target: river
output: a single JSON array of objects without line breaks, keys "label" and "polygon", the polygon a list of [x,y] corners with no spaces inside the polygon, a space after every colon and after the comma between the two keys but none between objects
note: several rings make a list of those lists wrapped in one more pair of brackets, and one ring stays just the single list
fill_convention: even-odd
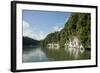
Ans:
[{"label": "river", "polygon": [[67,50],[68,49],[62,48],[56,49],[42,48],[39,46],[32,46],[30,47],[24,47],[23,50],[22,57],[22,61],[23,63],[32,62],[38,62],[53,61],[61,61],[76,60],[82,60],[91,59],[91,55],[90,50],[86,50],[82,53],[79,53],[79,51],[76,51],[74,54],[72,51],[72,53]]}]

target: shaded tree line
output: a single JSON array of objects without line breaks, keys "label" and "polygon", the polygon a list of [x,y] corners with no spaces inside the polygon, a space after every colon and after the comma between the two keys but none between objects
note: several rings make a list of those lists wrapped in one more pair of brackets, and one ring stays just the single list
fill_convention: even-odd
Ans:
[{"label": "shaded tree line", "polygon": [[35,46],[40,44],[40,41],[27,37],[24,37],[23,35],[23,46]]}]

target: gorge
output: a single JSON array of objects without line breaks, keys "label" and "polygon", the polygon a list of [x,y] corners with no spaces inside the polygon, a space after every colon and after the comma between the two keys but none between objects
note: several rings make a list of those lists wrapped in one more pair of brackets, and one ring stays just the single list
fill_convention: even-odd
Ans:
[{"label": "gorge", "polygon": [[[50,33],[42,40],[37,40],[27,37],[23,37],[23,44],[24,48],[23,53],[23,62],[33,62],[52,61],[56,61],[60,60],[58,61],[67,60],[81,60],[90,59],[91,57],[91,52],[90,54],[91,48],[91,14],[89,13],[72,13],[67,22],[64,24],[64,28],[59,31],[57,31]],[[50,27],[45,27],[48,28]],[[27,46],[29,47],[24,47]]]}]

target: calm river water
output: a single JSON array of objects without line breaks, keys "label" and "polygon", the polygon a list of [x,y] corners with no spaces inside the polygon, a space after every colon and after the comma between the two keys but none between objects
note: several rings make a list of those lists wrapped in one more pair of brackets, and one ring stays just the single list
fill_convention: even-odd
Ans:
[{"label": "calm river water", "polygon": [[72,60],[81,60],[90,59],[91,57],[91,55],[90,50],[86,50],[82,53],[79,53],[79,51],[77,51],[74,53],[69,53],[69,51],[66,51],[68,50],[63,48],[57,49],[52,49],[46,48],[42,48],[38,46],[32,47],[33,46],[29,47],[24,47],[22,55],[22,60],[24,63],[27,62],[37,62],[52,61],[57,61]]}]

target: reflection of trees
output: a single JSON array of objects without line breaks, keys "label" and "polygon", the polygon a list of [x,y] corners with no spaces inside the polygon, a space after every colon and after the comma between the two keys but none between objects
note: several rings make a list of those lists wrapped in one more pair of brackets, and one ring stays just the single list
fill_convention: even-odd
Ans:
[{"label": "reflection of trees", "polygon": [[[63,48],[61,48],[61,49],[57,50],[56,49],[43,48],[43,50],[48,58],[50,62],[51,59],[52,61],[63,61],[63,60],[84,60],[84,59],[90,59],[90,51],[86,51],[85,52],[81,54],[81,53],[78,53],[78,51],[75,52],[76,53],[71,55],[69,54],[68,50],[65,49]],[[77,55],[77,58],[76,58]],[[76,54],[76,55],[75,55]]]}]

